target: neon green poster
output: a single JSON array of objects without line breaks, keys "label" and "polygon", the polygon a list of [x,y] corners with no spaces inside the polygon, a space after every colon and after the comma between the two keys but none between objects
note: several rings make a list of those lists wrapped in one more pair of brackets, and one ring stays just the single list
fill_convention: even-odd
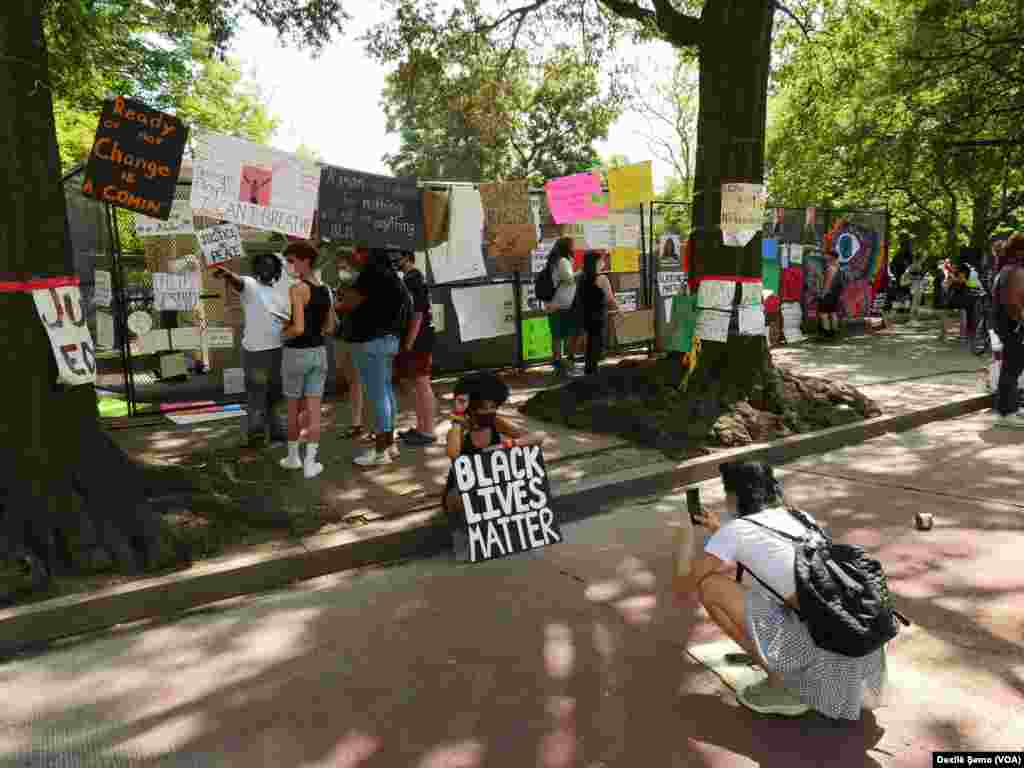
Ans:
[{"label": "neon green poster", "polygon": [[553,349],[552,339],[548,317],[536,317],[523,320],[522,327],[523,359],[528,361],[551,357]]},{"label": "neon green poster", "polygon": [[690,295],[677,295],[673,297],[668,343],[668,350],[683,353],[691,352],[697,317],[697,294]]}]

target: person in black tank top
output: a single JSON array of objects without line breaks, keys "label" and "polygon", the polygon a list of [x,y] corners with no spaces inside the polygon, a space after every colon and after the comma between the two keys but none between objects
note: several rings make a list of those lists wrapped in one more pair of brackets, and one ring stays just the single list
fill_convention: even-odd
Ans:
[{"label": "person in black tank top", "polygon": [[587,251],[584,256],[584,268],[580,286],[584,329],[586,336],[585,373],[589,375],[597,372],[598,366],[604,352],[608,313],[618,313],[620,309],[607,277],[600,273],[599,266],[606,255],[601,251]]},{"label": "person in black tank top", "polygon": [[[299,281],[290,288],[291,319],[282,332],[284,347],[282,358],[283,391],[288,403],[288,455],[279,463],[286,469],[303,469],[306,479],[317,477],[324,467],[317,461],[320,433],[320,409],[327,372],[327,360],[324,337],[335,333],[336,319],[329,290],[313,277],[313,268],[319,254],[314,246],[306,242],[293,242],[286,248],[285,255],[290,274]],[[308,442],[304,461],[299,458],[300,441],[304,438]]]}]

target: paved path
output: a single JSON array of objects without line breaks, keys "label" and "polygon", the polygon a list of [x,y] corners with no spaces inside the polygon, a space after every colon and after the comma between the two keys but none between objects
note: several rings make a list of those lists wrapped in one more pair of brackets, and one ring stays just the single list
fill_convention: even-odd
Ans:
[{"label": "paved path", "polygon": [[[883,557],[899,604],[916,623],[890,647],[890,704],[852,725],[836,729],[815,716],[792,722],[747,714],[712,674],[686,660],[685,645],[715,635],[694,604],[675,605],[668,592],[672,528],[684,508],[682,493],[633,500],[609,514],[565,527],[566,543],[540,552],[486,564],[457,565],[444,557],[318,579],[285,591],[209,607],[179,620],[147,628],[124,628],[0,665],[0,754],[42,747],[50,757],[76,750],[87,759],[75,765],[330,766],[334,768],[562,768],[711,766],[931,766],[931,749],[1020,749],[1024,742],[1024,578],[1019,563],[1024,539],[1024,433],[993,429],[984,415],[937,423],[787,466],[782,474],[789,500],[817,514],[841,538],[862,543]],[[935,514],[934,531],[914,531],[910,518],[920,508]],[[721,504],[721,484],[709,481],[703,490],[706,503]],[[176,757],[142,762],[123,759],[167,753]],[[51,765],[39,759],[0,765]]]}]

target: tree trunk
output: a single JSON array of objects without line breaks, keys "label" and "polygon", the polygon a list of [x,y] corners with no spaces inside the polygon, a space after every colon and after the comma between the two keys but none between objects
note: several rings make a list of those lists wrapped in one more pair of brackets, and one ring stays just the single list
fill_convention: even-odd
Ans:
[{"label": "tree trunk", "polygon": [[[29,567],[36,586],[47,581],[60,557],[67,565],[76,544],[89,549],[96,534],[126,569],[133,567],[138,553],[152,555],[159,537],[159,518],[145,507],[141,474],[99,429],[94,388],[90,386],[64,387],[57,384],[57,372],[47,334],[37,315],[31,293],[0,293],[0,358],[5,366],[5,401],[0,417],[0,522],[0,558],[12,558]],[[5,105],[0,112],[0,265],[0,279],[13,280],[74,274],[54,122],[42,17],[42,0],[11,0],[0,29],[0,101]]]},{"label": "tree trunk", "polygon": [[980,250],[985,259],[989,258],[988,238],[990,231],[990,220],[993,197],[991,190],[975,195],[972,202],[971,246]]}]

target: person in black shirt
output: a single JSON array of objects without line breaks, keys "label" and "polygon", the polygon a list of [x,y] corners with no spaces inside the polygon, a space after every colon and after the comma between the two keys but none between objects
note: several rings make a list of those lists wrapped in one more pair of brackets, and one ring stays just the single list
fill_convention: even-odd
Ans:
[{"label": "person in black shirt", "polygon": [[434,444],[437,440],[434,434],[435,398],[431,383],[432,356],[435,340],[435,330],[433,326],[429,290],[423,273],[416,268],[415,257],[412,252],[402,252],[398,259],[398,268],[404,275],[405,284],[413,300],[413,313],[405,338],[400,340],[401,346],[395,361],[394,379],[396,383],[413,380],[417,427],[399,434],[408,445],[423,446]]},{"label": "person in black shirt", "polygon": [[375,416],[375,445],[352,461],[359,466],[376,466],[388,464],[397,456],[397,447],[394,443],[394,421],[397,410],[392,382],[393,364],[399,345],[397,328],[402,303],[401,278],[392,267],[386,250],[358,248],[353,253],[353,264],[360,269],[359,276],[337,304],[339,313],[349,313],[350,335],[354,360]]},{"label": "person in black shirt", "polygon": [[[336,321],[329,290],[314,277],[313,268],[319,254],[314,246],[306,242],[292,242],[284,252],[290,274],[299,281],[289,289],[291,320],[283,329],[284,347],[282,357],[283,390],[288,403],[288,455],[280,462],[282,467],[290,469],[303,468],[306,479],[317,477],[324,467],[316,461],[320,434],[320,409],[327,372],[327,361],[324,336],[335,333]],[[299,456],[299,439],[302,431],[306,431],[308,440],[304,463]]]}]

